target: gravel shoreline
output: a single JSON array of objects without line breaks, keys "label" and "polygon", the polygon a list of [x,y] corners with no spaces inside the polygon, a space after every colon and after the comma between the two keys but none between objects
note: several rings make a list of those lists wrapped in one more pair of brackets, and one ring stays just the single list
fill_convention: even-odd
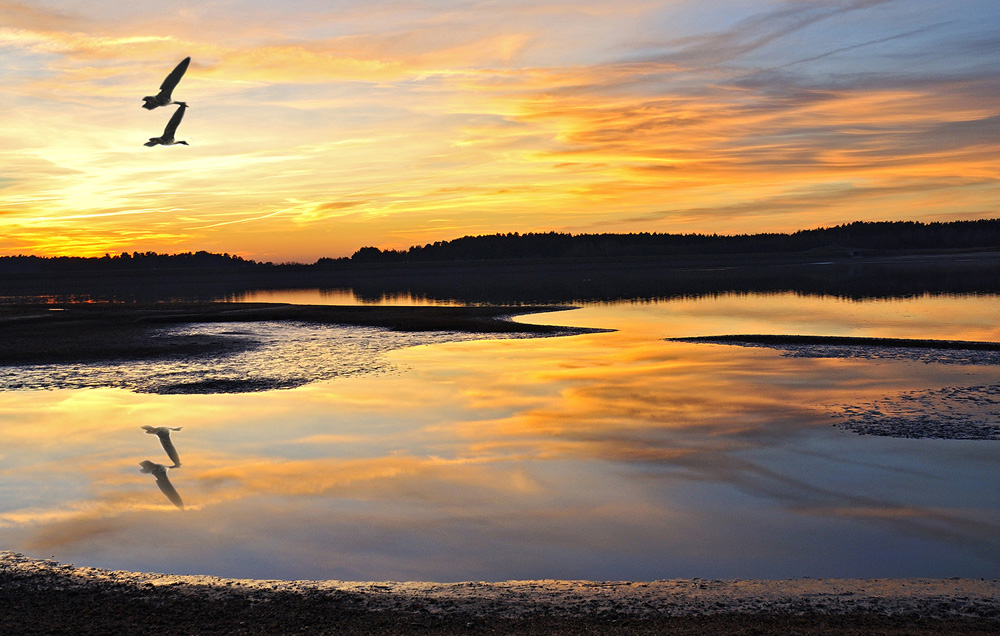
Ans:
[{"label": "gravel shoreline", "polygon": [[7,634],[78,634],[139,633],[151,629],[160,634],[425,634],[433,633],[566,634],[726,633],[737,634],[857,634],[877,632],[891,634],[996,634],[1000,628],[1000,581],[976,579],[802,579],[780,581],[687,579],[643,582],[536,581],[437,583],[413,582],[271,581],[113,571],[35,559],[13,552],[0,552],[0,632]]}]

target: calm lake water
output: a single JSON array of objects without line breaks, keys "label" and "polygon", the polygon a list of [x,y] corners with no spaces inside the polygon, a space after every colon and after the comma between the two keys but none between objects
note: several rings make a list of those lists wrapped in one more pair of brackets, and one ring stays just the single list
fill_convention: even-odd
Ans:
[{"label": "calm lake water", "polygon": [[[791,357],[774,349],[674,342],[665,338],[738,333],[772,333],[1000,341],[1000,296],[939,296],[863,301],[785,293],[730,295],[628,303],[589,303],[578,309],[520,317],[524,321],[615,330],[563,337],[485,340],[441,334],[399,336],[375,329],[291,326],[297,346],[289,346],[274,325],[227,325],[268,344],[257,358],[221,363],[190,361],[185,369],[144,365],[138,375],[260,373],[270,368],[321,370],[316,380],[292,389],[237,394],[169,395],[136,392],[107,378],[136,369],[8,369],[8,378],[36,373],[35,388],[0,391],[0,547],[80,565],[240,577],[375,580],[625,579],[953,576],[1000,577],[1000,440],[901,439],[857,434],[840,426],[852,407],[879,418],[906,401],[975,387],[967,411],[1000,427],[1000,365],[916,361],[898,357]],[[171,435],[183,465],[167,474],[186,507],[179,511],[159,490],[153,475],[139,473],[141,460],[170,464],[156,437],[143,432],[141,425],[184,427]],[[349,292],[260,293],[241,300],[344,304],[357,302]],[[64,380],[71,375],[103,379],[86,388],[41,388],[50,375],[53,387],[81,386]],[[937,400],[938,416],[953,407]]]}]

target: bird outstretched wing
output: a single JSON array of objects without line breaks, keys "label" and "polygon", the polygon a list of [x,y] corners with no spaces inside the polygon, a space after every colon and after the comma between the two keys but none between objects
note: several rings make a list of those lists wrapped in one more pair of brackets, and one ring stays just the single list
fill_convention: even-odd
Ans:
[{"label": "bird outstretched wing", "polygon": [[180,496],[167,477],[167,467],[148,460],[145,460],[140,463],[141,468],[140,472],[154,475],[158,487],[165,496],[178,508],[183,509],[184,505]]},{"label": "bird outstretched wing", "polygon": [[168,427],[164,426],[156,427],[145,425],[141,427],[148,433],[156,435],[159,439],[163,448],[174,464],[169,468],[175,468],[181,466],[179,456],[174,445],[170,437],[170,431],[179,431],[184,427]]},{"label": "bird outstretched wing", "polygon": [[164,130],[164,137],[173,137],[179,124],[184,116],[184,112],[187,107],[186,103],[180,103],[166,126]]},{"label": "bird outstretched wing", "polygon": [[173,463],[172,469],[181,466],[179,456],[169,436],[164,435],[159,437],[162,446],[164,450]]},{"label": "bird outstretched wing", "polygon": [[161,85],[160,89],[167,92],[168,95],[176,86],[188,68],[191,59],[190,57],[186,57],[170,72]]},{"label": "bird outstretched wing", "polygon": [[181,509],[185,508],[183,502],[179,494],[164,474],[162,478],[158,476],[156,480],[157,485],[161,491],[177,508]]}]

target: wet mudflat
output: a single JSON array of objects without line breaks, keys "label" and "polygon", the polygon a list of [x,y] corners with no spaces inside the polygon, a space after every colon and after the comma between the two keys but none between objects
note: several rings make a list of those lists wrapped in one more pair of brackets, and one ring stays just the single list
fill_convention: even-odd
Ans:
[{"label": "wet mudflat", "polygon": [[181,356],[218,356],[230,354],[254,346],[251,340],[210,335],[181,335],[170,338],[150,338],[151,331],[165,326],[195,323],[287,321],[378,327],[402,331],[430,331],[441,330],[486,333],[517,333],[550,334],[573,331],[564,328],[510,322],[509,316],[559,309],[545,306],[495,307],[342,306],[265,303],[225,303],[174,302],[146,304],[105,303],[0,305],[0,321],[5,336],[0,341],[0,364],[40,364],[58,362],[90,362],[110,360],[131,361]]},{"label": "wet mudflat", "polygon": [[535,581],[451,584],[374,582],[240,580],[113,571],[70,566],[4,551],[0,557],[0,625],[6,633],[31,634],[65,633],[92,634],[144,631],[171,634],[699,634],[994,634],[1000,626],[1000,582],[967,579],[829,580],[756,581],[670,580],[647,582]]}]

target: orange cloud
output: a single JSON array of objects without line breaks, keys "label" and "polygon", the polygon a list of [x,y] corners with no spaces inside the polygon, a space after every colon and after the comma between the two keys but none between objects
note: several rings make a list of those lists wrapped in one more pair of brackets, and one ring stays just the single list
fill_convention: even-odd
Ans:
[{"label": "orange cloud", "polygon": [[[981,218],[994,215],[998,191],[996,75],[972,27],[932,16],[918,23],[868,20],[872,11],[895,11],[890,2],[817,3],[732,16],[723,27],[663,32],[672,8],[639,2],[625,8],[594,2],[573,7],[536,2],[487,17],[476,7],[440,12],[419,3],[401,11],[360,4],[308,15],[249,4],[236,16],[217,6],[140,10],[110,21],[5,2],[0,40],[15,60],[0,78],[12,102],[0,124],[0,159],[13,168],[4,175],[0,253],[81,253],[213,249],[286,262],[349,254],[362,245],[398,248],[464,234],[504,231],[639,231],[722,232],[785,231],[858,220]],[[141,143],[162,130],[163,120],[137,107],[174,63],[187,54],[194,60],[179,89],[192,106],[180,129],[192,147],[144,149]],[[839,36],[820,36],[804,51],[799,39],[823,25]],[[926,69],[899,60],[923,60],[928,49],[939,53]],[[846,27],[854,19],[867,26],[863,34]]]}]

